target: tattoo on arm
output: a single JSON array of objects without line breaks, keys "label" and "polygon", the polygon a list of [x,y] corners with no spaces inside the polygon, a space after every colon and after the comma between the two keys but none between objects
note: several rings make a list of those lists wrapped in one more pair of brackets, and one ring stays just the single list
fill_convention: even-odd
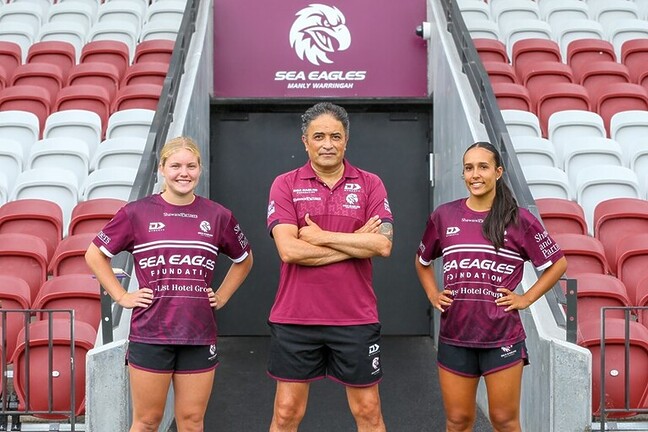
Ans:
[{"label": "tattoo on arm", "polygon": [[393,227],[392,223],[386,222],[380,225],[379,229],[379,233],[383,235],[388,238],[392,243],[393,241]]}]

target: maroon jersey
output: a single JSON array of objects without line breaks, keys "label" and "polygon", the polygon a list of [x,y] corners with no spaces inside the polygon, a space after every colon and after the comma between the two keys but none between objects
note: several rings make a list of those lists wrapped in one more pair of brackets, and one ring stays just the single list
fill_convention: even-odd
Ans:
[{"label": "maroon jersey", "polygon": [[213,309],[209,304],[207,289],[211,284],[218,255],[223,253],[236,263],[246,259],[250,249],[248,242],[231,212],[219,204],[198,196],[190,205],[178,206],[167,203],[160,195],[153,195],[124,205],[93,241],[109,258],[122,251],[127,251],[133,254],[135,273],[140,287],[147,287],[153,290],[154,296],[152,304],[145,308],[133,308],[129,340],[137,342],[156,344],[176,344],[207,345],[216,343],[216,324]]},{"label": "maroon jersey", "polygon": [[429,266],[436,257],[443,256],[443,270],[444,288],[451,291],[454,301],[441,315],[440,340],[451,345],[482,348],[493,348],[516,343],[526,338],[525,333],[517,310],[505,312],[505,307],[496,305],[495,299],[503,295],[497,291],[501,286],[513,291],[522,279],[524,262],[530,260],[538,270],[544,270],[562,257],[563,253],[538,220],[527,209],[519,208],[518,223],[509,225],[505,232],[503,247],[496,251],[492,244],[482,235],[482,223],[489,212],[478,212],[468,209],[464,198],[440,206],[430,215],[418,252],[419,263]]},{"label": "maroon jersey", "polygon": [[[331,189],[317,177],[309,162],[300,168],[278,176],[271,187],[267,218],[267,224],[269,232],[278,224],[292,224],[300,228],[305,225],[305,213],[309,214],[312,221],[324,230],[351,233],[364,225],[371,216],[378,215],[383,222],[393,222],[386,191],[381,180],[374,174],[359,169],[344,161],[345,166],[343,178]],[[323,266],[307,266],[285,263],[281,263],[279,286],[269,320],[276,323],[319,325],[358,325],[378,322],[377,303],[372,284],[372,268],[371,259],[351,259]]]}]

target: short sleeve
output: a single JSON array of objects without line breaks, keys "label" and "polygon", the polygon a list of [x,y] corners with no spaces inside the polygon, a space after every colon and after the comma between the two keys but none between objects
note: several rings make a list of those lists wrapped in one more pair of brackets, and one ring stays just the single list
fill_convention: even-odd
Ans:
[{"label": "short sleeve", "polygon": [[267,212],[267,227],[270,234],[272,233],[272,229],[278,224],[289,224],[298,225],[298,221],[295,207],[292,200],[292,192],[288,178],[285,174],[276,178],[271,187]]},{"label": "short sleeve", "polygon": [[439,219],[437,213],[432,213],[428,219],[417,253],[419,261],[422,265],[429,266],[433,260],[440,256],[441,254],[440,236],[438,235],[439,229]]},{"label": "short sleeve", "polygon": [[383,222],[388,222],[393,223],[393,216],[391,211],[386,189],[383,183],[378,176],[373,176],[373,182],[368,199],[368,209],[367,218],[377,214],[382,221]]},{"label": "short sleeve", "polygon": [[93,242],[104,254],[110,258],[125,250],[131,252],[134,244],[134,232],[130,218],[128,214],[128,204],[120,209],[96,236]]},{"label": "short sleeve", "polygon": [[250,249],[250,245],[248,240],[241,228],[235,217],[231,215],[228,222],[225,226],[221,235],[219,250],[230,258],[233,262],[237,263],[243,261],[248,256]]}]

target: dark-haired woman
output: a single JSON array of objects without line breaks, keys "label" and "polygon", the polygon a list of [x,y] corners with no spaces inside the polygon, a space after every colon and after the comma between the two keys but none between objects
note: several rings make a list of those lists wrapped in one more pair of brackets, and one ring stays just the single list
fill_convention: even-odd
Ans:
[{"label": "dark-haired woman", "polygon": [[[559,247],[549,236],[540,222],[524,208],[519,208],[511,192],[502,179],[504,169],[497,149],[489,143],[478,142],[468,148],[463,157],[463,177],[470,196],[440,206],[430,215],[415,261],[417,274],[431,304],[441,312],[437,362],[446,418],[446,431],[472,431],[476,410],[476,393],[480,376],[484,377],[488,395],[489,417],[495,431],[520,431],[519,408],[523,365],[529,364],[525,342],[526,337],[518,311],[527,308],[550,289],[566,270],[567,262]],[[522,278],[524,263],[529,259],[542,274],[525,293],[514,292]],[[432,260],[443,256],[443,290],[438,289],[432,269]]]}]

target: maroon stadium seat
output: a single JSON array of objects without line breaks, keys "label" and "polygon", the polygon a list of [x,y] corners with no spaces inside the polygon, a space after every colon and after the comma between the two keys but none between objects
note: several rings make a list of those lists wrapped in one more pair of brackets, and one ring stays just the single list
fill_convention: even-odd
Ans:
[{"label": "maroon stadium seat", "polygon": [[624,42],[621,48],[621,61],[629,70],[631,82],[640,83],[639,77],[648,69],[648,39],[644,38],[639,39],[634,39]]},{"label": "maroon stadium seat", "polygon": [[112,64],[96,62],[89,62],[75,65],[70,71],[66,84],[67,86],[80,85],[97,85],[107,90],[111,101],[113,99],[120,85],[120,73],[117,67]]},{"label": "maroon stadium seat", "polygon": [[162,86],[151,84],[135,84],[122,87],[119,89],[114,101],[112,112],[128,109],[139,108],[153,110],[157,110],[158,103],[162,90]]},{"label": "maroon stadium seat", "polygon": [[517,78],[513,69],[508,63],[500,62],[487,61],[483,63],[484,68],[488,75],[491,83],[517,83]]},{"label": "maroon stadium seat", "polygon": [[72,215],[69,227],[69,235],[87,233],[97,234],[112,218],[117,211],[126,204],[126,201],[112,198],[99,198],[79,202],[72,211]]},{"label": "maroon stadium seat", "polygon": [[568,277],[574,277],[581,273],[590,273],[609,274],[609,267],[605,255],[603,246],[599,240],[591,236],[579,234],[569,234],[557,234],[552,236],[555,241],[563,251],[569,264],[566,273]]},{"label": "maroon stadium seat", "polygon": [[592,105],[596,112],[603,118],[606,129],[609,136],[611,117],[618,112],[632,110],[648,110],[648,92],[641,86],[637,84],[627,83],[617,83],[609,85],[600,92],[598,97]]},{"label": "maroon stadium seat", "polygon": [[[101,288],[96,278],[88,274],[68,274],[51,278],[43,284],[37,298],[33,302],[32,309],[53,309],[66,310],[71,309],[75,310],[75,320],[89,323],[96,331],[101,320],[101,306],[100,302]],[[66,319],[69,315],[65,313],[55,313],[54,318]],[[37,312],[37,319],[47,319],[47,312]]]},{"label": "maroon stadium seat", "polygon": [[59,244],[49,265],[49,273],[55,277],[68,274],[93,274],[85,261],[85,253],[88,247],[96,235],[96,233],[81,233],[83,234],[70,235],[63,239]]},{"label": "maroon stadium seat", "polygon": [[121,84],[122,88],[124,86],[136,84],[156,84],[162,86],[166,77],[169,66],[169,63],[151,62],[144,62],[140,63],[136,63],[130,66],[125,73]]},{"label": "maroon stadium seat", "polygon": [[54,111],[60,111],[74,109],[78,109],[90,111],[97,113],[101,119],[102,123],[102,134],[105,130],[110,113],[110,106],[111,100],[109,92],[103,87],[97,85],[85,84],[79,84],[77,85],[65,87],[61,89],[54,105]]},{"label": "maroon stadium seat", "polygon": [[616,57],[613,45],[608,41],[601,39],[591,39],[585,38],[574,40],[569,43],[567,51],[567,62],[571,67],[577,80],[580,76],[580,71],[582,67],[592,62],[605,61],[616,61]]},{"label": "maroon stadium seat", "polygon": [[604,247],[607,260],[610,266],[612,273],[616,273],[616,265],[617,257],[616,252],[618,241],[625,236],[648,233],[648,201],[642,199],[630,198],[613,198],[601,202],[595,207],[593,220],[594,224],[594,236],[600,240]]},{"label": "maroon stadium seat", "polygon": [[174,49],[175,41],[166,39],[152,39],[144,41],[138,43],[136,47],[134,56],[133,63],[152,62],[156,62],[169,63]]},{"label": "maroon stadium seat", "polygon": [[[627,293],[625,286],[619,279],[611,275],[606,275],[595,273],[581,273],[575,276],[577,282],[577,308],[579,324],[585,321],[593,320],[600,323],[602,307],[627,307],[632,305]],[[619,309],[606,312],[606,319],[611,318],[624,318],[625,312]]]},{"label": "maroon stadium seat", "polygon": [[555,112],[567,110],[574,110],[591,111],[591,105],[589,96],[585,88],[579,84],[571,83],[555,83],[545,87],[538,99],[535,110],[539,120],[543,136],[547,136],[548,118]]},{"label": "maroon stadium seat", "polygon": [[579,83],[587,89],[591,100],[597,100],[602,90],[606,88],[611,84],[618,83],[630,83],[630,78],[629,71],[625,65],[616,62],[606,61],[601,62],[591,62],[581,68],[580,72]]},{"label": "maroon stadium seat", "polygon": [[535,63],[528,63],[516,69],[520,83],[526,87],[531,97],[532,103],[536,103],[547,87],[557,83],[574,83],[571,69],[567,64],[550,61],[543,61]]},{"label": "maroon stadium seat", "polygon": [[[30,308],[31,304],[31,294],[29,286],[24,280],[16,276],[11,276],[0,274],[0,301],[4,310],[25,310]],[[6,357],[7,363],[11,363],[16,344],[18,334],[25,324],[25,317],[29,323],[29,313],[25,314],[18,312],[6,312],[6,333],[0,334],[0,337],[6,338]],[[2,318],[0,314],[0,328],[2,328]],[[0,343],[3,343],[1,338]],[[0,345],[0,348],[5,345]],[[0,377],[0,384],[2,382]]]},{"label": "maroon stadium seat", "polygon": [[492,86],[500,110],[511,109],[534,112],[530,96],[528,91],[522,84],[500,83],[493,83]]},{"label": "maroon stadium seat", "polygon": [[31,45],[28,51],[26,62],[31,63],[44,63],[58,66],[62,73],[64,81],[70,69],[76,62],[76,57],[75,48],[71,43],[64,41],[39,41]]},{"label": "maroon stadium seat", "polygon": [[35,299],[40,288],[47,278],[47,248],[44,241],[35,235],[15,233],[0,234],[0,274],[14,276],[21,278],[26,281],[30,288],[30,298]]},{"label": "maroon stadium seat", "polygon": [[17,43],[2,40],[0,43],[0,64],[9,78],[12,74],[14,69],[22,63],[22,51],[20,47]]},{"label": "maroon stadium seat", "polygon": [[26,63],[19,66],[15,69],[10,83],[12,86],[27,85],[39,86],[45,89],[49,92],[51,100],[54,100],[59,91],[64,84],[63,74],[58,66],[44,63]]},{"label": "maroon stadium seat", "polygon": [[617,244],[617,277],[625,284],[630,300],[636,303],[638,299],[637,292],[637,288],[640,281],[645,278],[647,274],[646,269],[648,269],[648,233],[643,233],[622,237]]},{"label": "maroon stadium seat", "polygon": [[52,101],[50,94],[47,90],[38,86],[22,85],[20,86],[11,86],[0,91],[0,111],[5,111],[14,110],[31,112],[37,116],[39,120],[39,130],[43,132],[45,122],[51,111]]},{"label": "maroon stadium seat", "polygon": [[582,207],[576,202],[568,199],[552,198],[541,198],[535,200],[539,212],[546,229],[551,235],[568,233],[581,234],[587,234],[587,225]]},{"label": "maroon stadium seat", "polygon": [[520,69],[528,70],[529,66],[541,62],[552,62],[561,63],[561,58],[560,49],[557,43],[553,40],[537,38],[521,39],[515,43],[512,50],[512,63],[518,77]]},{"label": "maroon stadium seat", "polygon": [[129,52],[128,46],[123,42],[115,40],[100,40],[96,41],[91,41],[85,44],[82,50],[79,62],[84,63],[92,62],[107,63],[114,65],[118,70],[121,77],[130,63]]},{"label": "maroon stadium seat", "polygon": [[483,62],[490,61],[497,61],[507,63],[509,63],[506,48],[503,42],[495,39],[481,38],[472,39],[479,56]]}]

